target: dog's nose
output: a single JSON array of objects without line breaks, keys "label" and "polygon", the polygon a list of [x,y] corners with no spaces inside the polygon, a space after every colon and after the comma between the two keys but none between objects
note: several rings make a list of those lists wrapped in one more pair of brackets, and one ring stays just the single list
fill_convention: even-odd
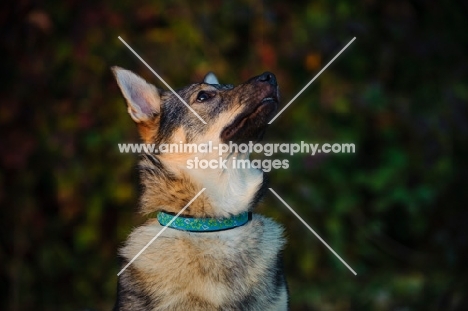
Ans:
[{"label": "dog's nose", "polygon": [[277,82],[276,78],[274,74],[270,72],[264,72],[264,73],[257,77],[257,81],[264,82],[266,82],[273,86],[277,86]]}]

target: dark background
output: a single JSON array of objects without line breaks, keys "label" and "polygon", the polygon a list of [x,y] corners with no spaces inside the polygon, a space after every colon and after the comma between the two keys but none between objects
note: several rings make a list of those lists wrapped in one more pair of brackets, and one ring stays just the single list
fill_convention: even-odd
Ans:
[{"label": "dark background", "polygon": [[355,142],[356,154],[302,155],[288,157],[290,169],[269,172],[270,184],[359,274],[354,276],[270,193],[259,210],[285,225],[289,242],[284,254],[293,310],[467,310],[468,267],[468,193],[467,189],[468,87],[468,5],[461,1],[344,1],[155,1],[151,2],[115,1],[20,1],[0,3],[1,62],[0,143],[1,264],[0,277],[0,310],[110,310],[115,296],[117,265],[116,252],[132,228],[144,221],[135,215],[138,194],[137,155],[119,154],[117,143],[138,141],[137,132],[109,69],[113,64],[130,69],[160,87],[164,86],[116,37],[121,36],[174,88],[198,81],[211,69],[222,82],[237,84],[268,69],[277,75],[284,105],[355,35],[357,40],[273,123],[265,140],[269,142]]}]

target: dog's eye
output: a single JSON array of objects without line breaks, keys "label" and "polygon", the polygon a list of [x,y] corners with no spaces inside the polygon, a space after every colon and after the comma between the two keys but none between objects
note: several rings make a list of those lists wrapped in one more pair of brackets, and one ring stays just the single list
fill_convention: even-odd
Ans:
[{"label": "dog's eye", "polygon": [[213,95],[209,93],[204,91],[200,91],[197,96],[197,102],[203,102],[210,99],[212,96]]}]

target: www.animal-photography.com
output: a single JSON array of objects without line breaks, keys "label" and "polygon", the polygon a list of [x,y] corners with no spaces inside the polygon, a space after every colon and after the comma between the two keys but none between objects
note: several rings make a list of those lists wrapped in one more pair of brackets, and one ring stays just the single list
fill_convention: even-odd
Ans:
[{"label": "www.animal-photography.com", "polygon": [[227,1],[66,1],[49,2],[27,0],[2,2],[0,20],[3,82],[0,109],[0,176],[1,230],[0,309],[10,311],[30,310],[277,311],[400,311],[427,310],[460,311],[468,309],[468,210],[467,180],[468,172],[468,47],[467,30],[468,5],[461,1],[441,3],[434,1]]}]

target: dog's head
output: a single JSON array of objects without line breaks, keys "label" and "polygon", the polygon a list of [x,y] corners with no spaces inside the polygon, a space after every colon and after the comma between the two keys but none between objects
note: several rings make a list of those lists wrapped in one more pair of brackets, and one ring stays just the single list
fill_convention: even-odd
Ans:
[{"label": "dog's head", "polygon": [[[230,141],[237,143],[249,141],[259,141],[262,137],[268,122],[273,116],[277,108],[278,98],[278,88],[276,78],[272,73],[266,72],[250,79],[244,83],[237,86],[219,84],[217,78],[210,72],[202,83],[195,83],[176,91],[178,96],[170,91],[163,91],[158,89],[130,71],[113,66],[113,71],[122,92],[127,102],[129,114],[138,125],[140,134],[145,143],[201,143],[210,141],[214,143],[226,143]],[[205,125],[198,116],[206,122]]]},{"label": "dog's head", "polygon": [[[132,119],[137,123],[140,135],[146,144],[153,144],[157,147],[170,144],[193,144],[200,145],[210,143],[214,146],[222,144],[258,141],[262,138],[268,122],[276,111],[278,102],[278,88],[276,78],[272,73],[266,72],[237,86],[220,84],[213,74],[208,74],[202,83],[195,83],[176,91],[177,95],[170,91],[161,91],[130,71],[115,67],[113,71],[122,92],[127,101],[128,111]],[[256,168],[234,169],[232,165],[215,169],[191,169],[186,164],[194,159],[231,161],[248,160],[249,153],[229,152],[221,157],[215,152],[209,153],[196,151],[190,152],[163,153],[156,155],[145,155],[140,163],[144,188],[142,199],[142,213],[148,213],[160,210],[177,212],[204,187],[206,191],[185,211],[192,216],[212,216],[221,217],[239,213],[253,207],[259,199],[265,187],[262,171]]]}]

